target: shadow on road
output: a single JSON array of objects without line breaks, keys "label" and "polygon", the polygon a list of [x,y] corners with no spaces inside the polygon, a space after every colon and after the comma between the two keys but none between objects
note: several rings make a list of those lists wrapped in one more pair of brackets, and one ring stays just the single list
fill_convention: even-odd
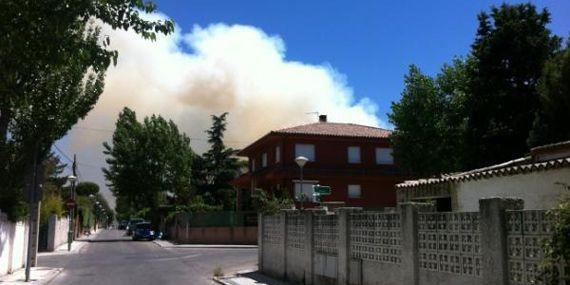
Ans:
[{"label": "shadow on road", "polygon": [[125,239],[116,238],[114,239],[96,239],[90,240],[92,239],[84,240],[91,243],[108,242],[135,242],[137,241],[133,241],[131,238]]},{"label": "shadow on road", "polygon": [[290,283],[283,281],[274,279],[263,274],[258,271],[254,271],[252,272],[243,273],[239,274],[239,275],[243,277],[249,278],[255,281],[255,284],[260,284],[275,285],[292,285],[292,283]]}]

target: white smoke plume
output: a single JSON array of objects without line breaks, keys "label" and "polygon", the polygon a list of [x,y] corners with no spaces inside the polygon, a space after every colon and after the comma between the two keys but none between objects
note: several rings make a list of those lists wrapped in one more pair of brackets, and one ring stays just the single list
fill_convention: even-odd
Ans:
[{"label": "white smoke plume", "polygon": [[376,117],[377,106],[366,98],[355,101],[352,90],[347,84],[345,77],[333,69],[329,64],[315,65],[287,60],[284,40],[277,36],[268,35],[256,27],[240,25],[212,24],[206,27],[195,26],[189,33],[184,33],[178,26],[172,35],[159,37],[155,42],[144,40],[133,32],[115,31],[105,28],[104,33],[110,35],[112,47],[119,51],[118,64],[107,72],[105,90],[95,108],[60,142],[68,153],[77,153],[83,178],[105,185],[100,168],[105,166],[101,143],[110,140],[117,116],[124,106],[134,109],[140,118],[156,113],[174,121],[180,129],[192,138],[192,146],[198,153],[207,150],[205,130],[211,125],[210,114],[229,113],[226,137],[228,145],[235,148],[243,147],[271,130],[317,120],[316,115],[306,113],[315,112],[328,115],[329,121],[358,123],[375,126],[386,126]]}]

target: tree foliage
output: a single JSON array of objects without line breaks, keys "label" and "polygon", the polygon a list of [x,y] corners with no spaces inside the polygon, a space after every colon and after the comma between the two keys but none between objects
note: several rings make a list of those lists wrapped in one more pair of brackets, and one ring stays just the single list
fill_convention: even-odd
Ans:
[{"label": "tree foliage", "polygon": [[184,133],[180,133],[173,121],[167,121],[160,116],[146,117],[142,123],[137,121],[135,112],[125,107],[119,115],[111,144],[107,143],[103,144],[108,167],[103,170],[111,190],[117,199],[117,211],[124,215],[124,213],[133,214],[143,209],[149,209],[147,217],[157,219],[155,215],[159,206],[171,202],[177,204],[188,204],[192,196],[191,180],[193,152],[190,146],[190,140]]},{"label": "tree foliage", "polygon": [[200,157],[196,155],[194,176],[195,178],[195,187],[202,196],[206,203],[212,205],[221,205],[224,209],[229,210],[235,209],[236,192],[230,181],[237,177],[241,165],[235,156],[236,150],[226,147],[223,141],[224,137],[224,133],[226,130],[228,113],[227,112],[217,116],[212,114],[212,125],[210,129],[205,132],[208,134],[208,141],[210,145],[210,149]]},{"label": "tree foliage", "polygon": [[96,195],[99,193],[99,185],[93,182],[88,181],[79,182],[75,189],[77,195],[85,196]]},{"label": "tree foliage", "polygon": [[48,217],[53,214],[59,217],[64,213],[64,208],[62,196],[62,186],[66,183],[67,179],[65,176],[61,176],[66,165],[61,163],[60,159],[54,153],[50,153],[47,159],[42,164],[43,176],[42,187],[42,195],[43,195],[40,206],[40,227],[47,225]]},{"label": "tree foliage", "polygon": [[[561,273],[558,268],[559,265],[564,266],[564,263],[570,261],[570,198],[565,197],[556,208],[552,209],[547,212],[547,217],[553,222],[552,235],[543,245],[544,255],[545,255],[541,267],[543,273],[541,278],[549,284],[560,284]],[[568,190],[570,190],[570,186],[564,184],[563,186]],[[570,282],[570,276],[563,281]]]},{"label": "tree foliage", "polygon": [[570,43],[569,41],[567,48],[558,53],[550,60],[546,64],[543,70],[543,73],[539,80],[538,87],[540,108],[536,113],[535,119],[529,140],[530,146],[536,146],[563,141],[570,140],[570,127],[567,125],[570,119]]},{"label": "tree foliage", "polygon": [[559,48],[561,40],[545,26],[550,22],[550,13],[545,9],[539,12],[531,3],[512,5],[504,4],[499,7],[492,7],[490,14],[483,12],[479,15],[479,26],[471,52],[474,67],[469,70],[469,82],[467,138],[469,155],[465,166],[472,168],[506,161],[521,156],[528,151],[527,141],[539,104],[537,85],[545,64]]},{"label": "tree foliage", "polygon": [[479,27],[470,53],[465,60],[455,58],[452,63],[443,67],[440,73],[433,77],[421,73],[417,67],[412,66],[405,80],[405,87],[400,101],[393,103],[389,117],[395,128],[392,138],[395,158],[403,169],[416,176],[428,176],[486,166],[523,156],[529,149],[528,141],[533,144],[559,141],[570,138],[563,122],[568,120],[567,71],[565,53],[559,51],[561,39],[553,35],[546,26],[550,21],[550,15],[547,10],[537,11],[533,4],[504,4],[499,7],[492,7],[490,13],[482,12],[479,16]]},{"label": "tree foliage", "polygon": [[103,90],[104,71],[117,59],[118,52],[109,48],[110,38],[101,34],[99,23],[109,24],[114,29],[132,29],[146,38],[154,39],[157,33],[171,33],[174,25],[169,21],[148,21],[139,13],[155,11],[152,2],[120,0],[116,1],[52,0],[43,1],[19,0],[0,1],[0,65],[3,69],[0,78],[0,160],[4,162],[0,170],[0,201],[13,201],[10,205],[0,204],[13,220],[25,214],[23,195],[24,177],[33,175],[33,161],[44,161],[54,141],[62,137],[78,119],[85,117],[97,101]]},{"label": "tree foliage", "polygon": [[397,127],[390,138],[395,146],[394,155],[400,166],[409,173],[420,176],[429,176],[444,171],[450,171],[461,167],[462,149],[464,124],[465,78],[467,62],[457,58],[452,64],[444,66],[440,74],[434,79],[424,74],[415,66],[411,66],[404,80],[405,86],[400,102],[392,102],[392,111],[389,115],[389,120]]}]

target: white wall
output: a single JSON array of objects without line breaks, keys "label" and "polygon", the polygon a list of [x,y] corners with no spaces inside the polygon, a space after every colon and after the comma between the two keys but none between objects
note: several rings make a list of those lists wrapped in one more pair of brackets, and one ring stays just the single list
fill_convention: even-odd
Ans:
[{"label": "white wall", "polygon": [[48,232],[47,230],[48,238],[47,251],[54,251],[58,247],[63,244],[67,242],[68,233],[69,229],[69,222],[68,218],[64,218],[58,219],[56,215],[51,215],[48,219]]},{"label": "white wall", "polygon": [[14,223],[9,221],[4,213],[0,213],[0,275],[11,273],[20,268],[24,267],[27,248],[27,225],[23,222]]},{"label": "white wall", "polygon": [[457,192],[457,207],[454,211],[479,211],[479,199],[497,196],[502,197],[515,197],[523,199],[525,209],[548,209],[554,207],[560,200],[563,194],[570,195],[570,191],[565,190],[562,185],[557,185],[554,183],[566,183],[570,186],[570,168],[561,168],[543,171],[536,171],[522,174],[507,176],[499,176],[486,179],[461,182],[455,185],[455,189]]}]

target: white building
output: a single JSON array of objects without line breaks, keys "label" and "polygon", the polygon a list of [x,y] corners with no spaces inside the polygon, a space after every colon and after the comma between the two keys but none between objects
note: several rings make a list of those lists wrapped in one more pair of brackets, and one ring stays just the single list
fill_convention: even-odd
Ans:
[{"label": "white building", "polygon": [[398,202],[415,201],[434,201],[438,211],[477,211],[479,199],[487,197],[513,197],[522,198],[525,202],[525,209],[548,209],[557,205],[563,195],[570,195],[570,141],[533,148],[530,155],[522,158],[483,168],[460,173],[450,174],[435,178],[412,180],[396,185],[397,196]]}]

